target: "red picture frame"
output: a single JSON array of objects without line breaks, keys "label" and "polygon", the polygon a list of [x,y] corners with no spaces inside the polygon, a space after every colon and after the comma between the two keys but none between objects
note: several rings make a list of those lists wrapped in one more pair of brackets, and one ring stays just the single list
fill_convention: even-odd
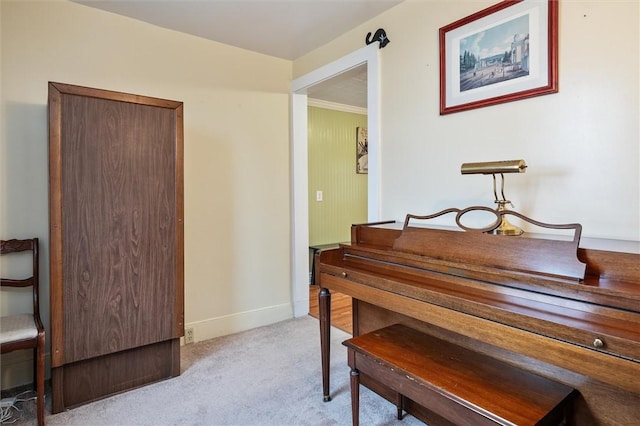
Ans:
[{"label": "red picture frame", "polygon": [[440,53],[440,115],[448,114],[558,92],[558,0],[506,0],[443,27],[439,31]]}]

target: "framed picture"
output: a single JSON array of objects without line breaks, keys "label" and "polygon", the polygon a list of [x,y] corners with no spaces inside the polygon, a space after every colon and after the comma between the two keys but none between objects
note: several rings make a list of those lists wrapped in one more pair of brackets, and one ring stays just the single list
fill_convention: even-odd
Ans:
[{"label": "framed picture", "polygon": [[368,149],[367,128],[357,127],[356,130],[356,173],[363,174],[368,173]]},{"label": "framed picture", "polygon": [[558,0],[506,0],[439,29],[440,54],[440,115],[558,92]]}]

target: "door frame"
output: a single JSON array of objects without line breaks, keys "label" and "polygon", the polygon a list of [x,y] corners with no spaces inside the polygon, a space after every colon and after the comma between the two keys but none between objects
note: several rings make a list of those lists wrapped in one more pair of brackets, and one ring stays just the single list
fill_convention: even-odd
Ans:
[{"label": "door frame", "polygon": [[291,271],[293,314],[296,317],[307,315],[309,311],[309,243],[308,198],[308,147],[307,124],[307,90],[313,86],[363,64],[367,66],[368,179],[368,222],[379,221],[380,211],[380,71],[378,43],[373,43],[291,81],[291,154],[290,161],[291,183]]}]

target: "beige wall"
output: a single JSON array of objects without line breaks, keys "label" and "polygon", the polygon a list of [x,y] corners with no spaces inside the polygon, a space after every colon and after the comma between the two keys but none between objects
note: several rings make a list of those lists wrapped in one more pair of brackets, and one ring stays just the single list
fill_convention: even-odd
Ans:
[{"label": "beige wall", "polygon": [[640,241],[640,199],[639,64],[639,1],[592,1],[564,0],[559,3],[559,36],[560,92],[555,94],[443,116],[439,116],[439,28],[497,2],[493,0],[473,1],[407,0],[396,7],[294,62],[294,77],[299,77],[362,46],[366,33],[384,27],[391,42],[381,52],[381,219],[402,219],[406,213],[427,214],[448,207],[463,207],[479,204],[493,206],[491,178],[486,176],[460,176],[460,165],[465,162],[516,159],[524,158],[530,167],[525,174],[507,176],[506,193],[519,211],[541,221],[559,223],[582,222],[584,236]]},{"label": "beige wall", "polygon": [[[42,244],[42,313],[49,328],[48,238],[47,82],[54,81],[184,101],[185,179],[185,325],[194,327],[196,341],[278,321],[292,316],[290,282],[289,201],[289,86],[291,79],[291,62],[215,43],[66,1],[3,1],[1,5],[2,69],[2,126],[0,150],[0,234],[2,238],[39,236]],[[3,355],[3,388],[17,378],[6,368],[13,360]],[[4,298],[0,306],[3,314],[19,308],[23,301]]]},{"label": "beige wall", "polygon": [[[293,63],[214,43],[64,1],[1,1],[0,228],[2,238],[37,235],[43,240],[43,311],[48,325],[48,254],[46,82],[57,81],[183,101],[185,105],[185,186],[186,324],[194,327],[197,340],[275,321],[291,315],[289,179],[289,81],[362,47],[366,33],[384,26],[392,42],[381,52],[382,218],[401,219],[407,212],[426,213],[448,206],[491,205],[490,177],[459,175],[462,162],[522,158],[531,166],[525,175],[508,176],[507,195],[520,211],[544,222],[582,222],[585,236],[640,240],[639,71],[639,9],[637,1],[587,1],[565,0],[560,3],[560,93],[446,116],[438,115],[438,28],[497,1],[409,0]],[[20,305],[21,301],[2,299],[0,306],[3,313]],[[2,387],[10,382],[3,367]]]}]

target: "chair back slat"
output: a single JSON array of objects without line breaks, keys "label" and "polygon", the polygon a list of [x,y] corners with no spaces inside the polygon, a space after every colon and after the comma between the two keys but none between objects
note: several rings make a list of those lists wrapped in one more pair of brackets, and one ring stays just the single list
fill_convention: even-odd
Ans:
[{"label": "chair back slat", "polygon": [[[0,287],[32,287],[33,297],[33,315],[12,315],[4,318],[8,325],[2,330],[3,336],[0,337],[0,353],[4,354],[17,350],[34,349],[34,379],[37,397],[37,426],[44,426],[45,371],[45,330],[39,314],[39,242],[37,237],[31,239],[20,239],[0,240],[0,254],[4,256],[8,254],[31,251],[32,257],[32,271],[29,277],[20,279],[12,278],[0,278]],[[32,319],[31,324],[26,324],[24,317]]]},{"label": "chair back slat", "polygon": [[[23,279],[5,278],[0,278],[0,286],[5,287],[15,287],[24,288],[33,286],[33,307],[34,313],[39,313],[39,249],[39,241],[37,237],[31,239],[18,239],[0,240],[0,255],[30,251],[32,252],[32,271],[31,276]],[[40,322],[39,317],[36,321]]]},{"label": "chair back slat", "polygon": [[0,284],[1,286],[12,287],[29,287],[33,285],[34,285],[34,281],[33,277],[29,277],[31,278],[21,279],[6,279],[4,278],[0,279]]}]

